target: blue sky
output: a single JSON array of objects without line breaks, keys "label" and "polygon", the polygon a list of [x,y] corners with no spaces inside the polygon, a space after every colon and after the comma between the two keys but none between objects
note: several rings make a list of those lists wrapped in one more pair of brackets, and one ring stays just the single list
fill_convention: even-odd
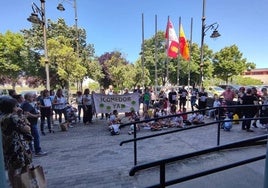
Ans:
[{"label": "blue sky", "polygon": [[[78,26],[84,28],[87,33],[87,42],[95,45],[96,55],[101,55],[106,52],[117,50],[121,51],[129,62],[134,62],[138,59],[142,40],[142,26],[141,28],[142,12],[144,15],[144,31],[145,39],[151,38],[155,32],[155,15],[157,15],[158,21],[158,30],[165,30],[168,15],[173,24],[178,34],[178,28],[179,16],[181,18],[186,38],[190,39],[190,22],[193,17],[193,32],[192,39],[194,43],[200,44],[201,38],[201,30],[202,0],[168,0],[170,1],[159,0],[77,0]],[[260,0],[256,1],[248,0],[225,0],[221,1],[215,0],[206,0],[206,26],[216,22],[220,25],[218,30],[222,37],[213,40],[209,37],[212,31],[207,31],[205,39],[205,43],[215,52],[225,47],[235,44],[243,54],[243,56],[249,62],[254,62],[258,68],[268,68],[268,35],[266,34],[268,26],[268,0]],[[27,29],[31,27],[31,23],[26,20],[31,13],[31,3],[34,2],[40,7],[40,0],[7,0],[1,2],[0,11],[0,33],[4,33],[8,30],[14,32],[18,32],[22,29]],[[53,0],[46,0],[46,18],[55,21],[59,18],[64,18],[69,26],[74,25],[74,15],[73,0],[65,0],[63,3],[66,9],[63,13],[55,9],[61,1]]]}]

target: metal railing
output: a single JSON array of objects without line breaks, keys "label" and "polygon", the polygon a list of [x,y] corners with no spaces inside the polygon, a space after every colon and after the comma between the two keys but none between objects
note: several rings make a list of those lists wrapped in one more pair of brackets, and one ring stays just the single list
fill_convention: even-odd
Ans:
[{"label": "metal railing", "polygon": [[[131,122],[124,124],[120,125],[120,128],[132,125],[134,125],[133,139],[125,140],[121,142],[120,141],[120,146],[127,143],[133,142],[134,146],[133,145],[134,152],[133,150],[134,156],[133,155],[134,161],[134,165],[137,165],[137,142],[141,140],[145,140],[146,139],[175,133],[188,130],[216,124],[217,126],[217,138],[216,145],[219,146],[220,144],[220,139],[221,133],[220,135],[221,126],[224,122],[228,122],[233,121],[232,119],[228,120],[220,119],[206,123],[199,125],[193,125],[178,129],[154,134],[145,136],[137,137],[137,124],[146,123],[146,122],[155,121],[162,119],[167,119],[181,115],[187,114],[191,114],[197,112],[201,112],[205,110],[195,110],[197,111],[192,111],[183,113],[155,118],[153,118],[149,120],[145,120],[133,122]],[[233,106],[223,107],[219,107],[207,108],[206,111],[213,110],[217,110],[219,115],[220,114],[220,110],[224,108],[230,109],[234,108],[238,108],[257,107],[268,106],[268,105],[231,105]],[[253,120],[259,120],[267,118],[268,117],[259,117],[255,118],[244,118],[238,121]]]},{"label": "metal railing", "polygon": [[[220,132],[222,123],[226,122],[233,121],[232,119],[228,120],[220,119],[207,123],[199,125],[191,126],[175,130],[144,136],[137,138],[137,133],[136,124],[141,123],[178,116],[179,115],[173,115],[169,116],[162,117],[136,122],[131,122],[120,126],[123,127],[134,124],[134,130],[133,139],[126,140],[121,142],[120,145],[121,146],[126,143],[133,142],[134,144],[134,167],[130,170],[129,175],[134,176],[136,172],[150,168],[160,166],[160,171],[159,184],[151,186],[149,187],[163,187],[179,183],[214,173],[228,169],[243,165],[260,160],[265,159],[266,155],[262,155],[233,163],[215,168],[204,171],[187,176],[168,181],[165,179],[166,175],[165,171],[166,165],[175,162],[182,160],[218,151],[222,151],[228,149],[247,146],[267,143],[267,134],[260,136],[224,145],[220,145]],[[212,148],[202,150],[174,157],[164,159],[140,165],[137,165],[137,141],[155,137],[170,134],[197,128],[213,124],[217,124],[217,146]],[[240,108],[257,107],[268,106],[268,105],[235,105],[226,107],[209,108],[205,110],[218,110],[218,115],[220,109],[223,108],[231,109],[234,108]],[[259,117],[255,118],[243,118],[238,121],[249,120],[259,120],[264,119],[268,117]],[[182,113],[180,115],[193,113],[197,111]],[[202,111],[204,110],[197,110]]]},{"label": "metal railing", "polygon": [[135,166],[130,170],[129,174],[130,176],[134,176],[136,172],[143,170],[144,170],[155,167],[160,167],[160,171],[159,184],[154,185],[149,187],[163,187],[172,185],[180,183],[186,181],[214,173],[232,168],[243,165],[260,160],[265,159],[266,155],[265,154],[236,162],[234,163],[207,170],[196,173],[183,177],[167,181],[165,181],[166,179],[166,170],[165,172],[166,165],[172,163],[198,156],[229,149],[240,147],[242,147],[246,145],[251,145],[258,144],[258,141],[267,141],[267,138],[268,134],[267,134],[260,136],[228,144],[219,146],[190,153],[174,157],[164,159],[144,164]]}]

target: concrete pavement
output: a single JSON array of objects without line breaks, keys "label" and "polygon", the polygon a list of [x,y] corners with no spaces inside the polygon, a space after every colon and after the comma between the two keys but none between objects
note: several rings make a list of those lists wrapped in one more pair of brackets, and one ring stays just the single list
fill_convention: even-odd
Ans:
[{"label": "concrete pavement", "polygon": [[[55,127],[55,133],[49,133],[45,136],[41,136],[41,145],[44,151],[48,152],[48,156],[38,157],[34,157],[34,165],[43,165],[46,175],[48,188],[135,188],[145,187],[159,183],[159,169],[152,169],[137,173],[133,178],[128,175],[129,171],[134,164],[133,160],[133,143],[124,144],[123,146],[119,146],[120,142],[134,137],[127,134],[129,128],[125,127],[121,130],[121,134],[116,136],[111,136],[107,128],[106,120],[94,119],[93,124],[85,126],[82,124],[78,124],[71,128],[67,132],[63,132],[57,127]],[[138,164],[166,158],[216,146],[217,132],[217,126],[212,125],[201,128],[189,130],[159,137],[152,138],[138,142]],[[263,187],[265,159],[236,168],[171,186],[169,187],[192,188],[222,188],[226,187],[231,188],[250,188],[254,187],[259,188]],[[182,177],[201,170],[212,168],[237,161],[241,159],[246,159],[250,156],[257,156],[266,152],[266,146],[257,146],[246,149],[241,149],[231,150],[227,152],[219,152],[195,158],[185,160],[173,166],[168,166],[166,171],[167,175],[167,180],[178,177]],[[255,128],[253,133],[246,132],[241,130],[241,125],[234,125],[230,133],[221,130],[221,144],[224,144],[259,135],[266,133],[265,129]],[[155,134],[149,130],[141,130],[137,136]],[[167,131],[176,128],[171,128],[163,131]]]}]

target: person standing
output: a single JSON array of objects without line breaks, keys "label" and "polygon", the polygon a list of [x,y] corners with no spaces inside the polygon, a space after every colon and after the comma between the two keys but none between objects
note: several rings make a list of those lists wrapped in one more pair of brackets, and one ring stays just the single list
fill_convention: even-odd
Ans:
[{"label": "person standing", "polygon": [[198,93],[198,100],[199,110],[203,110],[202,113],[203,117],[205,115],[205,111],[207,104],[207,99],[208,95],[206,91],[205,93],[205,89],[203,86],[200,91]]},{"label": "person standing", "polygon": [[[25,100],[21,107],[25,116],[26,116],[30,124],[31,129],[31,133],[34,139],[34,151],[36,156],[42,156],[47,154],[47,152],[43,152],[40,145],[40,138],[38,130],[38,124],[37,126],[38,120],[38,119],[40,116],[40,114],[34,101],[34,96],[33,94],[29,92],[24,95]],[[30,144],[31,149],[33,150],[32,144]]]},{"label": "person standing", "polygon": [[143,100],[143,112],[148,110],[149,108],[149,107],[151,100],[151,94],[148,88],[147,87],[144,89]]},{"label": "person standing", "polygon": [[198,106],[197,105],[196,103],[198,94],[198,90],[195,86],[195,85],[192,86],[191,95],[191,99],[190,97],[192,111],[194,111],[194,107]]},{"label": "person standing", "polygon": [[174,88],[171,88],[171,90],[168,94],[168,98],[170,105],[175,105],[176,107],[177,103],[177,93]]},{"label": "person standing", "polygon": [[185,108],[188,94],[188,92],[185,88],[185,86],[181,86],[183,87],[179,90],[178,94],[179,96],[179,109],[182,110],[180,109]]},{"label": "person standing", "polygon": [[87,123],[92,123],[93,112],[92,105],[92,98],[90,94],[90,90],[88,88],[84,90],[83,99],[82,98],[83,102],[83,112],[84,110],[83,121],[84,125],[89,124]]},{"label": "person standing", "polygon": [[234,99],[236,95],[234,91],[228,86],[225,91],[221,94],[220,93],[220,97],[223,96],[223,97],[226,102],[227,106],[233,105],[233,99]]},{"label": "person standing", "polygon": [[138,84],[136,90],[135,88],[133,92],[136,93],[140,94],[139,95],[139,109],[137,112],[137,113],[140,117],[140,112],[139,114],[140,107],[143,102],[143,93],[141,89],[141,86],[139,85]]},{"label": "person standing", "polygon": [[[258,99],[257,103],[258,105],[261,100],[261,96],[259,95],[256,87],[252,87],[252,95],[256,97]],[[255,113],[254,118],[258,118],[260,113],[260,109],[258,108],[254,109],[256,110]],[[253,120],[252,126],[256,128],[258,128],[257,123],[257,119],[255,120]]]},{"label": "person standing", "polygon": [[25,171],[28,166],[32,163],[32,153],[28,143],[32,141],[31,129],[27,121],[23,121],[17,114],[18,106],[16,99],[9,97],[0,97],[0,122],[2,135],[2,143],[4,159],[5,164],[5,168],[8,172],[8,176],[11,187],[14,187],[14,177],[19,174],[23,171]]},{"label": "person standing", "polygon": [[[245,105],[253,105],[259,100],[252,94],[252,90],[253,89],[249,88],[246,90],[246,94],[242,97],[242,104]],[[253,118],[256,112],[256,108],[258,108],[253,106],[251,107],[243,107],[243,114],[246,119],[249,118]],[[242,125],[242,130],[246,130],[248,132],[253,132],[252,128],[251,130],[250,128],[251,124],[251,120],[243,120]]]},{"label": "person standing", "polygon": [[62,116],[63,114],[66,122],[68,121],[66,112],[65,107],[66,109],[66,104],[67,102],[65,97],[64,97],[62,89],[58,89],[54,98],[53,104],[54,104],[55,111],[58,116],[59,122],[61,125],[62,121]]},{"label": "person standing", "polygon": [[52,106],[52,102],[51,100],[49,91],[45,89],[42,93],[44,95],[40,98],[39,103],[40,101],[39,105],[41,116],[41,121],[40,126],[42,135],[46,135],[44,131],[44,127],[45,119],[47,120],[47,124],[49,131],[49,133],[54,133],[54,132],[51,127],[51,122]]},{"label": "person standing", "polygon": [[81,112],[83,107],[82,98],[83,100],[82,96],[82,92],[81,91],[77,91],[76,101],[78,112],[78,120],[80,123],[81,119]]},{"label": "person standing", "polygon": [[[262,128],[266,128],[267,130],[268,126],[268,106],[262,106],[260,112],[260,117],[262,117],[262,118],[266,117],[265,119],[261,119],[260,122],[262,126]],[[261,99],[261,103],[264,105],[268,105],[268,96],[267,87],[266,89],[265,87],[261,89],[262,94]]]}]

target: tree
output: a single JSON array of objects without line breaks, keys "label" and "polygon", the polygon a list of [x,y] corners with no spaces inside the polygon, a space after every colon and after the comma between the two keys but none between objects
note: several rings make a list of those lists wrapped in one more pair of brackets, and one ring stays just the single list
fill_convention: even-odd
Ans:
[{"label": "tree", "polygon": [[[48,19],[47,26],[47,41],[53,43],[57,41],[64,40],[63,44],[69,49],[63,47],[62,51],[66,49],[65,53],[61,53],[61,59],[63,59],[63,54],[66,55],[65,59],[71,59],[74,61],[70,64],[77,65],[77,64],[81,65],[74,68],[79,68],[79,70],[75,70],[74,72],[80,71],[80,74],[73,73],[68,79],[73,82],[79,83],[78,82],[82,83],[85,76],[90,74],[89,70],[91,70],[87,68],[88,61],[94,56],[95,51],[92,45],[86,43],[86,33],[84,29],[78,28],[79,37],[78,41],[79,47],[78,46],[79,51],[77,54],[76,49],[76,28],[67,26],[64,19],[58,19],[56,23]],[[26,75],[29,76],[35,75],[36,72],[42,73],[38,75],[40,79],[45,80],[44,63],[40,61],[42,56],[44,56],[44,52],[43,33],[42,28],[40,24],[33,24],[31,29],[27,30],[22,30],[23,35],[24,35],[27,47],[30,52],[29,54],[36,54],[29,57],[27,65],[32,66],[29,70]],[[70,72],[67,66],[61,67],[58,71],[58,64],[54,63],[57,61],[57,57],[55,53],[60,51],[49,52],[54,48],[51,44],[48,48],[48,55],[50,71],[50,79],[51,87],[56,88],[59,84],[62,88],[67,87],[67,81],[63,79],[63,77],[67,78],[66,74]],[[39,63],[32,64],[29,62],[34,62],[34,61]],[[85,71],[81,67],[86,67]],[[75,55],[75,58],[70,56],[71,55]],[[68,42],[66,42],[68,38]]]},{"label": "tree", "polygon": [[239,75],[245,71],[250,65],[250,67],[254,67],[254,63],[247,63],[246,59],[242,57],[243,55],[239,50],[237,46],[235,45],[231,45],[233,46],[222,48],[219,52],[215,53],[214,60],[213,58],[214,71],[214,75],[224,80],[228,85],[229,78],[236,75]]},{"label": "tree", "polygon": [[114,51],[109,53],[108,52],[102,55],[98,58],[99,63],[102,68],[102,73],[105,75],[98,81],[100,81],[100,85],[104,87],[104,88],[108,88],[109,85],[114,85],[119,86],[120,84],[118,78],[118,74],[121,72],[118,70],[122,70],[122,66],[129,64],[127,60],[123,57],[122,58],[122,53],[118,51]]},{"label": "tree", "polygon": [[0,68],[1,80],[5,83],[9,82],[13,85],[13,90],[20,79],[18,78],[24,74],[23,70],[24,64],[26,59],[24,55],[25,49],[23,36],[21,34],[17,33],[12,33],[11,31],[7,31],[4,35],[0,33]]}]

